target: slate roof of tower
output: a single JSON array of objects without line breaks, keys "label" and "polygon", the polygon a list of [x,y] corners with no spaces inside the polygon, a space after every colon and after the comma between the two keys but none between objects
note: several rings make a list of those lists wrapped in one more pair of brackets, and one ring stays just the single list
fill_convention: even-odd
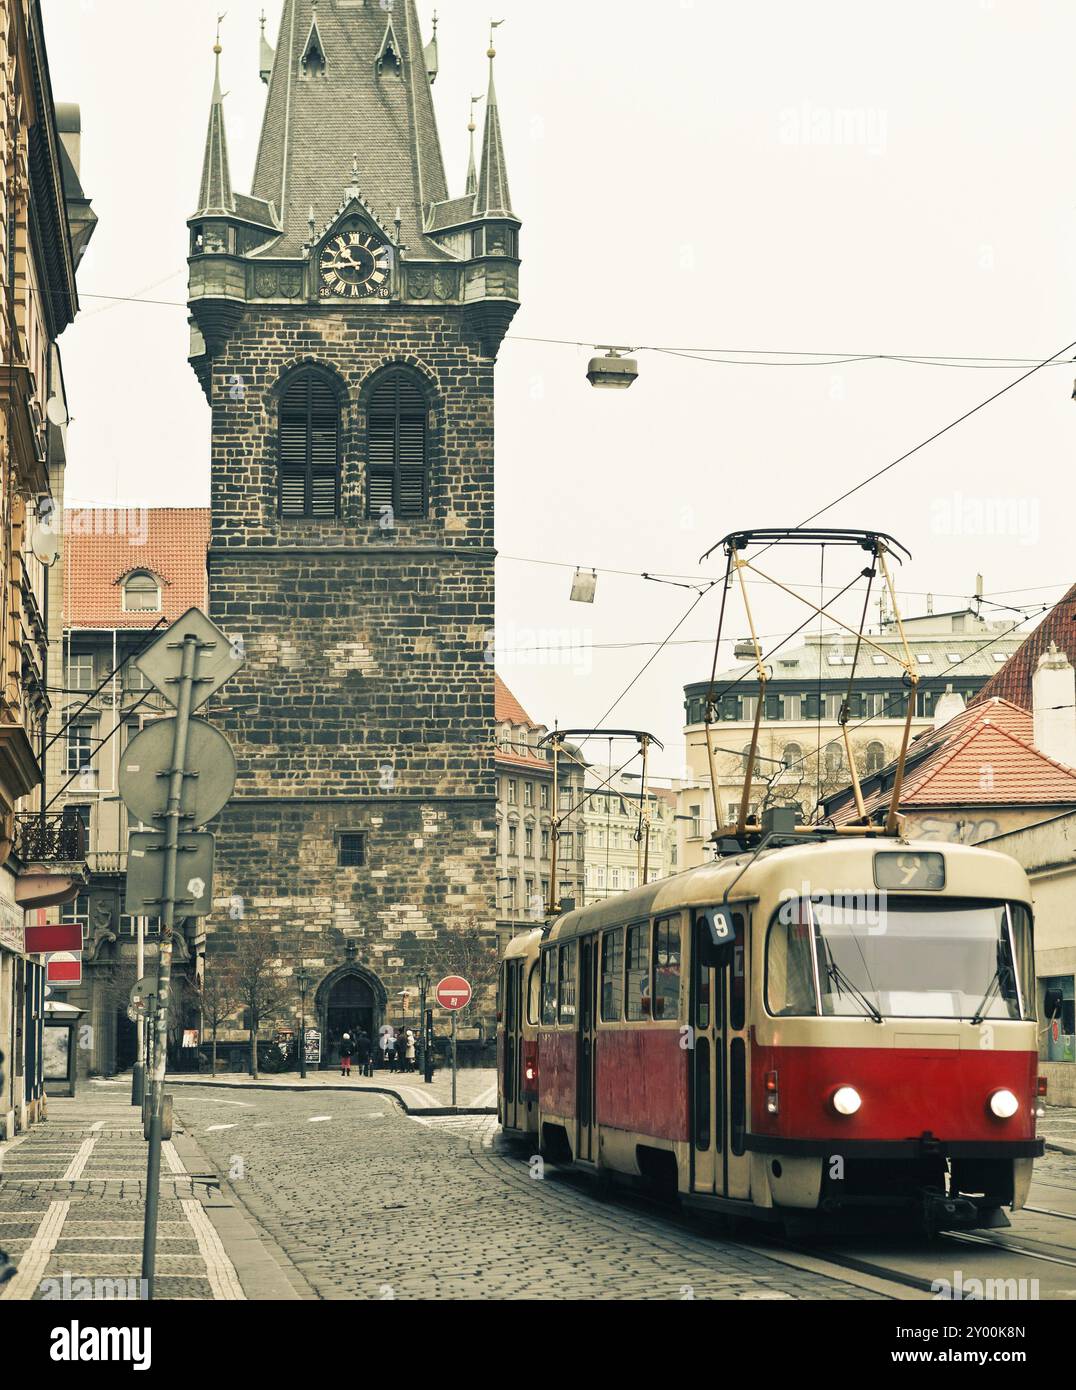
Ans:
[{"label": "slate roof of tower", "polygon": [[[170,623],[193,606],[208,607],[206,559],[210,536],[210,511],[206,508],[173,508],[106,507],[100,508],[65,508],[63,533],[64,627],[101,628],[151,628],[163,618]],[[122,579],[134,570],[148,570],[162,581],[162,611],[126,613],[122,611]]]},{"label": "slate roof of tower", "polygon": [[[401,213],[401,237],[410,257],[448,258],[447,253],[423,236],[423,209],[446,199],[448,194],[415,0],[402,0],[389,11],[375,3],[323,3],[316,7],[317,27],[326,60],[325,76],[302,76],[301,61],[316,10],[312,0],[285,0],[252,188],[253,195],[277,207],[284,235],[267,249],[268,254],[298,256],[310,235],[308,221],[311,206],[319,234],[335,217],[353,183],[352,159],[358,157],[358,188],[383,225],[391,227],[398,207]],[[374,69],[390,24],[402,53],[399,76],[388,61],[380,78]]]},{"label": "slate roof of tower", "polygon": [[1037,628],[1033,630],[1009,660],[983,687],[973,704],[998,696],[1030,711],[1033,707],[1032,696],[1032,679],[1040,657],[1053,642],[1076,665],[1076,583],[1060,601],[1055,605]]},{"label": "slate roof of tower", "polygon": [[220,54],[216,55],[215,76],[203,163],[203,169],[196,217],[209,212],[231,213],[234,208],[227,143],[224,125],[223,106],[220,78]]},{"label": "slate roof of tower", "polygon": [[511,214],[511,201],[495,85],[491,61],[490,77],[485,115],[485,127],[476,201],[476,211],[479,216],[498,214]]}]

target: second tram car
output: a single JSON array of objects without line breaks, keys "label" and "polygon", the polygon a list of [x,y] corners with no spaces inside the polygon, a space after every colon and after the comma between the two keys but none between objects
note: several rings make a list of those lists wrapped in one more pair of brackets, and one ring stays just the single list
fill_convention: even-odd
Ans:
[{"label": "second tram car", "polygon": [[685,1203],[799,1224],[811,1214],[862,1221],[871,1213],[911,1212],[929,1228],[1007,1225],[1002,1208],[1023,1206],[1042,1141],[1036,1137],[1038,1064],[1030,886],[1016,861],[983,849],[869,836],[819,835],[809,841],[736,854],[569,913],[512,941],[502,967],[499,1084],[502,1123],[510,1134],[534,1135],[547,1158],[594,1171],[647,1177],[676,1191]]}]

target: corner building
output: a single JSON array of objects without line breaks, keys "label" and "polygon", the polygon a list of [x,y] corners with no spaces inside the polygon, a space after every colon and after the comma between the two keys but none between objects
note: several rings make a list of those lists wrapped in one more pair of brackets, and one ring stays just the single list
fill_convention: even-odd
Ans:
[{"label": "corner building", "polygon": [[198,209],[190,221],[191,363],[212,407],[211,541],[208,558],[210,615],[245,649],[245,663],[225,690],[219,724],[233,742],[240,768],[235,794],[219,821],[215,913],[207,922],[208,968],[246,926],[278,931],[284,971],[304,965],[312,977],[307,1026],[323,1028],[328,1051],[344,1028],[399,1021],[398,994],[450,957],[453,929],[496,931],[493,629],[494,362],[518,302],[518,220],[511,209],[491,51],[484,135],[462,196],[449,198],[432,100],[437,40],[423,46],[414,0],[384,8],[374,0],[285,0],[275,52],[262,51],[268,95],[251,196],[232,189],[222,99],[219,43]]}]

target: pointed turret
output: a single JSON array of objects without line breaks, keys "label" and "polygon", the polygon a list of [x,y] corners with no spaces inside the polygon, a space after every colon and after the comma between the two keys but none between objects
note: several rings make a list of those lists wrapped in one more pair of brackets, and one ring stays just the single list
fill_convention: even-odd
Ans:
[{"label": "pointed turret", "polygon": [[471,112],[468,126],[470,147],[468,168],[465,191],[466,195],[476,195],[478,190],[478,183],[475,152],[475,139],[476,125],[474,115],[475,104],[482,99],[481,95],[471,98]]},{"label": "pointed turret", "polygon": [[200,217],[212,214],[230,215],[234,210],[234,201],[231,183],[224,119],[220,74],[220,56],[222,51],[218,30],[217,40],[214,46],[215,62],[215,73],[198,205],[195,216]]},{"label": "pointed turret", "polygon": [[439,72],[439,58],[437,32],[438,16],[435,10],[432,19],[433,34],[430,42],[425,46],[424,55],[428,79],[432,86]]},{"label": "pointed turret", "polygon": [[[490,66],[484,138],[478,187],[477,215],[481,217],[512,216],[511,203],[494,77],[494,61],[497,54],[492,41],[487,54]],[[496,27],[501,21],[493,23],[492,28]]]},{"label": "pointed turret", "polygon": [[263,10],[260,16],[261,33],[260,38],[260,66],[259,70],[261,79],[267,86],[270,81],[275,58],[275,51],[267,40],[265,32],[266,16]]}]

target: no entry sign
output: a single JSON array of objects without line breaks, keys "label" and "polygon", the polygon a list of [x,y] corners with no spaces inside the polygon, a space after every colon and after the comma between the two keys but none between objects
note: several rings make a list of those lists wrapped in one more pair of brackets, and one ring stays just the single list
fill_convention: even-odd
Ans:
[{"label": "no entry sign", "polygon": [[470,1001],[472,994],[471,986],[464,978],[457,976],[449,976],[442,979],[436,986],[435,997],[440,1006],[451,1011],[458,1011],[467,1005]]}]

